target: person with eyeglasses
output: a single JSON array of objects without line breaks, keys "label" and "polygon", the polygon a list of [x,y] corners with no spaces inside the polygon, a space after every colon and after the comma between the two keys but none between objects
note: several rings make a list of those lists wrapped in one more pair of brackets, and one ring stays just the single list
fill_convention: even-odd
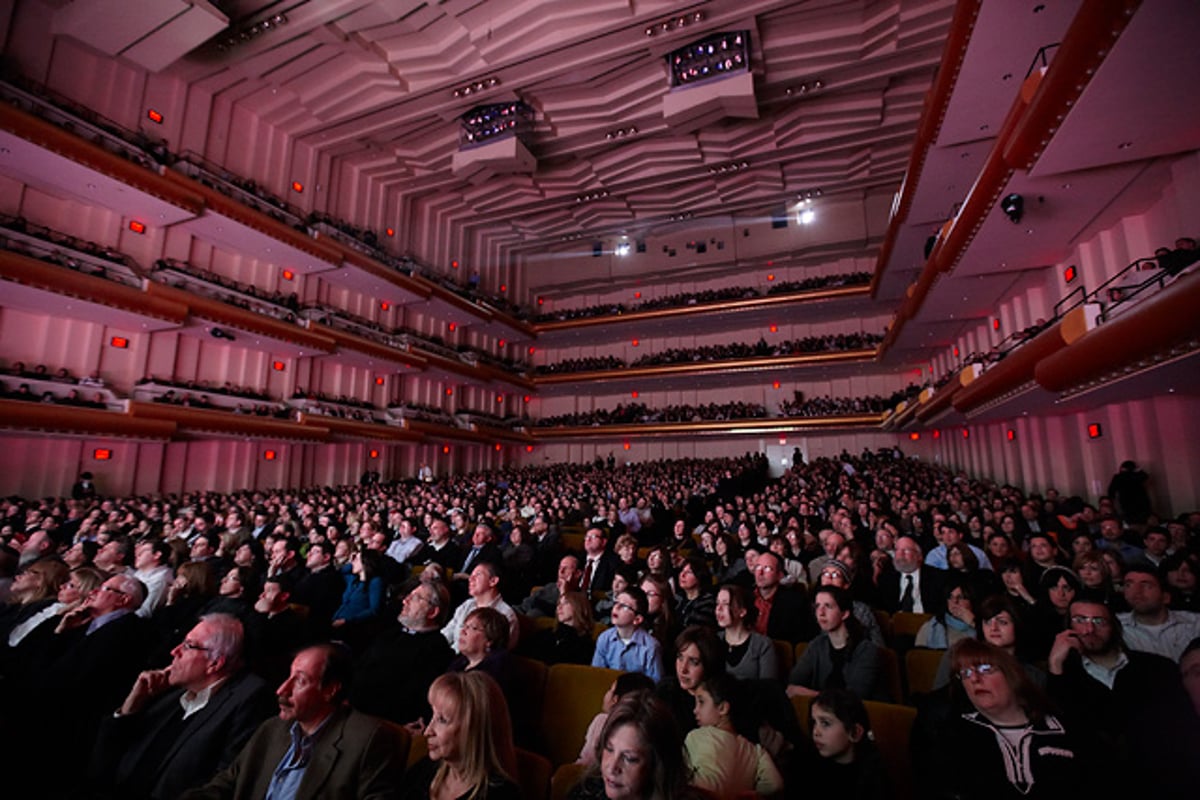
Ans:
[{"label": "person with eyeglasses", "polygon": [[649,610],[646,595],[639,587],[630,586],[616,597],[612,611],[613,626],[603,632],[597,640],[591,666],[643,673],[656,682],[662,677],[661,648],[658,641],[641,627]]},{"label": "person with eyeglasses", "polygon": [[1154,798],[1194,796],[1198,769],[1196,754],[1200,752],[1200,721],[1191,711],[1176,664],[1164,656],[1128,649],[1123,642],[1121,624],[1099,594],[1084,591],[1077,594],[1068,608],[1068,628],[1057,635],[1048,656],[1049,693],[1068,721],[1098,739],[1101,757],[1116,768],[1113,792],[1127,791]]},{"label": "person with eyeglasses", "polygon": [[93,788],[126,797],[175,797],[187,789],[200,785],[231,763],[259,724],[271,715],[275,707],[273,693],[263,680],[244,669],[243,657],[245,636],[242,623],[230,614],[205,615],[172,651],[172,662],[165,668],[142,671],[118,710],[102,724],[90,772]]},{"label": "person with eyeglasses", "polygon": [[985,641],[964,638],[950,652],[954,694],[964,695],[969,704],[948,720],[938,753],[917,753],[918,778],[922,797],[984,800],[1092,797],[1103,775],[1087,742],[1075,733],[1076,729],[1051,713],[1049,700],[1029,679],[1024,669],[1008,652]]}]

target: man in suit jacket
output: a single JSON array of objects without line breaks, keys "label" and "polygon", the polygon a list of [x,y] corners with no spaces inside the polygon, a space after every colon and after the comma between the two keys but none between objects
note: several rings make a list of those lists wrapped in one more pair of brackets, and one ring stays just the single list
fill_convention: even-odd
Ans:
[{"label": "man in suit jacket", "polygon": [[344,704],[352,670],[349,650],[339,645],[321,644],[302,651],[294,658],[289,678],[278,688],[279,716],[261,725],[234,762],[203,787],[184,793],[183,800],[260,800],[270,791],[299,800],[349,800],[395,796],[407,757],[407,736],[401,728],[353,710]]},{"label": "man in suit jacket", "polygon": [[231,763],[255,729],[276,707],[270,690],[261,679],[242,670],[244,635],[242,623],[231,615],[215,614],[204,617],[173,650],[169,669],[142,671],[117,714],[103,722],[91,766],[95,789],[113,788],[115,797],[173,799],[185,790],[202,784]]},{"label": "man in suit jacket", "polygon": [[756,631],[773,639],[785,640],[794,643],[811,639],[815,625],[806,592],[800,587],[786,587],[781,585],[784,569],[782,558],[772,551],[765,551],[758,555],[754,569],[755,590],[754,601],[759,613],[755,626]]},{"label": "man in suit jacket", "polygon": [[581,566],[582,571],[581,584],[582,590],[589,593],[610,591],[618,560],[615,555],[607,551],[608,538],[603,528],[594,526],[587,529],[584,538],[584,560]]},{"label": "man in suit jacket", "polygon": [[[931,614],[936,613],[943,601],[944,572],[924,565],[923,554],[915,539],[901,536],[896,542],[894,562],[895,570],[886,572],[880,576],[878,588],[878,606],[889,613],[894,613],[900,610]],[[912,583],[911,602],[907,599],[907,586]]]}]

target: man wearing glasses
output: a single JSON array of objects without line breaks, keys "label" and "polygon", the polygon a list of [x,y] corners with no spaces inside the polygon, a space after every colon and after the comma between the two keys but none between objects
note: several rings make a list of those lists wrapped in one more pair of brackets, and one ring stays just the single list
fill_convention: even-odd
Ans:
[{"label": "man wearing glasses", "polygon": [[1069,627],[1056,636],[1048,658],[1049,692],[1078,730],[1086,730],[1095,735],[1103,761],[1114,766],[1108,773],[1130,783],[1126,788],[1148,797],[1189,797],[1188,781],[1195,781],[1195,754],[1200,752],[1200,731],[1185,694],[1176,664],[1161,656],[1124,648],[1121,626],[1101,596],[1081,591],[1069,605]]},{"label": "man wearing glasses", "polygon": [[274,712],[276,704],[270,688],[259,678],[243,670],[244,631],[241,621],[228,614],[214,614],[203,617],[171,652],[172,662],[166,669],[142,671],[119,709],[103,724],[93,759],[93,774],[99,786],[115,789],[118,795],[132,797],[177,797],[182,791],[202,784],[231,763],[257,726]]}]

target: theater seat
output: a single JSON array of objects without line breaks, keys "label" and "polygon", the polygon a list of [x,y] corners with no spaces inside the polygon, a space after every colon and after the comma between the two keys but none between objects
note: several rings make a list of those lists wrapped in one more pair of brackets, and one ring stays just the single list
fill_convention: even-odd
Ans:
[{"label": "theater seat", "polygon": [[947,651],[939,649],[912,648],[905,655],[905,664],[909,697],[928,693],[933,690],[936,675]]},{"label": "theater seat", "polygon": [[542,704],[545,692],[548,668],[543,662],[534,659],[518,656],[512,656],[508,699],[515,738],[517,743],[524,746],[537,746],[540,739],[540,728],[542,716]]},{"label": "theater seat", "polygon": [[895,649],[903,651],[911,647],[917,633],[924,624],[932,618],[932,614],[898,611],[891,616],[891,646]]},{"label": "theater seat", "polygon": [[882,686],[893,703],[901,703],[904,698],[904,692],[899,659],[895,651],[886,647],[879,648],[881,674],[879,679]]},{"label": "theater seat", "polygon": [[583,744],[588,725],[601,708],[604,695],[621,672],[617,670],[570,664],[556,664],[549,668],[543,700],[540,730],[540,737],[543,744],[540,749],[555,766],[570,763],[576,759]]},{"label": "theater seat", "polygon": [[566,800],[570,792],[583,778],[588,769],[582,765],[571,763],[560,765],[555,771],[551,780],[550,800]]},{"label": "theater seat", "polygon": [[422,733],[414,736],[410,736],[410,744],[407,755],[407,768],[411,769],[414,765],[427,755],[428,751],[427,741]]},{"label": "theater seat", "polygon": [[518,774],[517,781],[521,791],[521,795],[524,800],[547,800],[550,792],[552,768],[550,762],[542,756],[527,750],[516,748]]},{"label": "theater seat", "polygon": [[790,673],[795,663],[795,651],[792,644],[786,640],[774,639],[773,642],[780,676],[785,680]]}]

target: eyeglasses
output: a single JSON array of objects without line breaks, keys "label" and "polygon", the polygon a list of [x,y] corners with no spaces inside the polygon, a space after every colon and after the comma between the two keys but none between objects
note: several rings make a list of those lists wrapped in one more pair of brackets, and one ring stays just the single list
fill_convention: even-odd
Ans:
[{"label": "eyeglasses", "polygon": [[622,608],[636,614],[638,609],[627,603],[621,601],[617,601],[613,603],[615,608]]},{"label": "eyeglasses", "polygon": [[977,674],[981,677],[985,677],[998,672],[999,668],[989,663],[981,663],[976,665],[962,668],[956,674],[959,680],[965,682]]},{"label": "eyeglasses", "polygon": [[128,593],[120,589],[106,585],[102,585],[96,591],[102,591],[123,596],[127,596]]},{"label": "eyeglasses", "polygon": [[1090,623],[1093,627],[1100,628],[1106,627],[1110,625],[1110,621],[1107,617],[1096,616],[1072,615],[1070,620],[1073,625],[1084,625]]}]

